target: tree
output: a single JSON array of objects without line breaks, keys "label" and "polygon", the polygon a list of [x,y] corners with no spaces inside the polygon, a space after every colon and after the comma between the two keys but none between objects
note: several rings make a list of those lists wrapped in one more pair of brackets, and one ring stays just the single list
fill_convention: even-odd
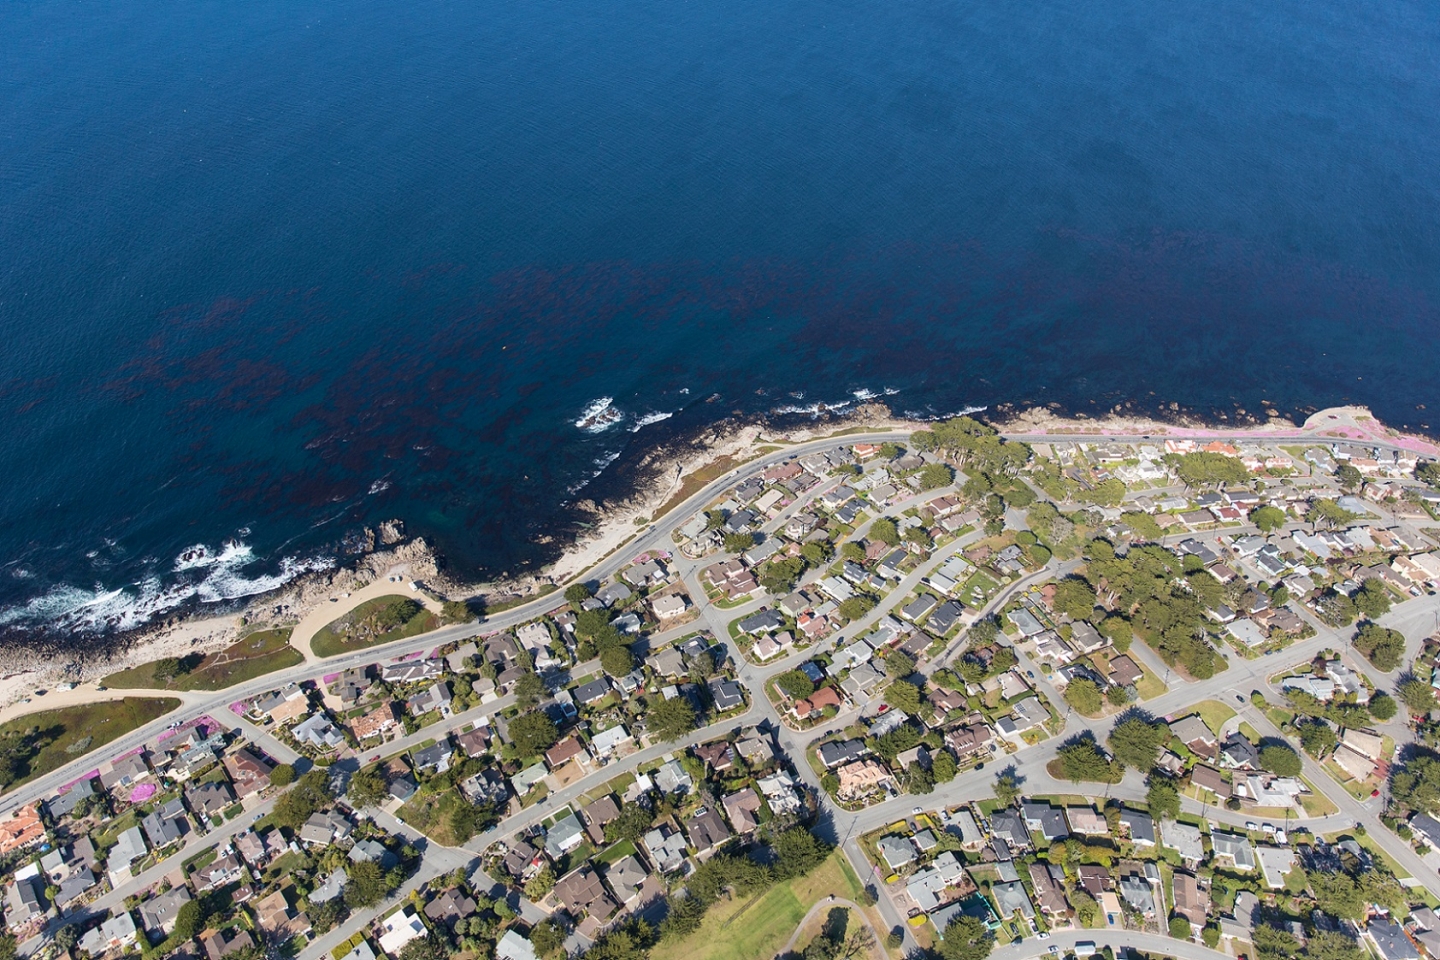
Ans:
[{"label": "tree", "polygon": [[1425,714],[1437,708],[1437,700],[1432,686],[1412,676],[1401,682],[1397,688],[1397,694],[1401,700],[1412,714]]},{"label": "tree", "polygon": [[1335,476],[1344,490],[1353,491],[1359,488],[1365,480],[1359,469],[1347,462],[1343,462],[1335,469]]},{"label": "tree", "polygon": [[901,650],[897,649],[887,654],[884,660],[884,667],[887,675],[893,678],[905,678],[910,676],[914,673],[916,666],[916,660]]},{"label": "tree", "polygon": [[328,805],[331,799],[327,775],[320,770],[312,770],[306,774],[277,800],[271,818],[276,825],[297,831],[312,814]]},{"label": "tree", "polygon": [[1131,696],[1127,688],[1117,685],[1111,685],[1107,687],[1105,692],[1106,698],[1111,704],[1118,707],[1123,706],[1130,702]]},{"label": "tree", "polygon": [[905,776],[906,784],[910,793],[917,795],[923,795],[933,792],[934,786],[934,778],[931,772],[917,762],[914,762],[907,768]]},{"label": "tree", "polygon": [[1060,747],[1057,753],[1062,774],[1073,782],[1087,781],[1109,783],[1118,782],[1124,769],[1107,759],[1096,743],[1087,737],[1078,737]]},{"label": "tree", "polygon": [[564,594],[566,601],[574,605],[581,605],[585,600],[590,598],[593,594],[588,584],[581,582],[571,584],[567,587]]},{"label": "tree", "polygon": [[1221,932],[1218,926],[1213,923],[1209,923],[1201,930],[1202,941],[1206,946],[1212,950],[1217,949],[1221,938]]},{"label": "tree", "polygon": [[869,532],[870,538],[894,547],[900,543],[900,534],[894,521],[887,517],[879,517],[872,523]]},{"label": "tree", "polygon": [[1178,916],[1173,916],[1169,922],[1169,934],[1172,938],[1184,940],[1189,940],[1192,936],[1192,928],[1190,922],[1186,918]]},{"label": "tree", "polygon": [[411,940],[402,947],[399,954],[399,960],[446,960],[449,952],[445,943],[438,935],[432,934]]},{"label": "tree", "polygon": [[377,806],[384,801],[387,793],[386,783],[375,767],[359,770],[350,778],[346,793],[352,804],[360,808]]},{"label": "tree", "polygon": [[678,696],[671,699],[664,699],[650,708],[646,715],[649,730],[660,741],[671,741],[680,739],[696,728],[696,715],[693,707],[686,698]]},{"label": "tree", "polygon": [[1240,460],[1220,453],[1204,452],[1196,452],[1183,455],[1175,459],[1175,471],[1184,484],[1191,486],[1243,483],[1249,480],[1249,472]]},{"label": "tree", "polygon": [[938,750],[931,757],[931,772],[936,783],[947,783],[953,780],[958,774],[958,766],[955,760],[948,751]]},{"label": "tree", "polygon": [[841,546],[840,550],[842,558],[854,562],[863,562],[866,558],[865,548],[855,541],[846,541]]},{"label": "tree", "polygon": [[1359,613],[1371,620],[1375,620],[1389,612],[1391,605],[1390,595],[1383,582],[1376,578],[1372,578],[1363,582],[1361,586],[1352,596],[1352,601]]},{"label": "tree", "polygon": [[[516,705],[522,710],[527,710],[534,706],[545,693],[545,686],[539,675],[532,672],[523,675],[516,681],[512,691],[515,698]],[[613,675],[622,676],[629,670]],[[605,659],[602,654],[602,667]]]},{"label": "tree", "polygon": [[1365,707],[1373,717],[1382,722],[1390,721],[1398,712],[1398,706],[1394,698],[1382,692],[1377,691],[1369,700]]},{"label": "tree", "polygon": [[538,956],[545,957],[551,957],[557,953],[563,948],[566,937],[563,931],[553,919],[547,919],[535,925],[530,932],[530,940]]},{"label": "tree", "polygon": [[1410,758],[1401,769],[1393,773],[1391,783],[1391,795],[1401,805],[1415,811],[1431,812],[1440,807],[1440,757],[1431,751],[1425,750]]},{"label": "tree", "polygon": [[559,736],[557,727],[553,720],[542,711],[533,710],[511,720],[508,727],[508,734],[517,751],[523,756],[532,756],[543,752],[555,744]]},{"label": "tree", "polygon": [[1074,620],[1080,620],[1089,617],[1096,605],[1096,592],[1088,582],[1081,578],[1072,576],[1061,580],[1055,586],[1055,594],[1052,602],[1055,612],[1067,615]]},{"label": "tree", "polygon": [[1366,622],[1361,624],[1352,642],[1356,648],[1372,662],[1377,669],[1388,672],[1397,668],[1403,659],[1405,648],[1405,637],[1397,631],[1380,626],[1372,622]]},{"label": "tree", "polygon": [[287,786],[293,782],[295,778],[295,774],[293,766],[286,764],[278,764],[270,771],[270,781],[271,785],[279,787]]},{"label": "tree", "polygon": [[357,863],[347,864],[347,879],[344,891],[345,904],[352,909],[364,909],[378,904],[389,891],[386,879],[378,864],[372,861],[362,861]]},{"label": "tree", "polygon": [[463,600],[451,600],[444,603],[442,607],[442,620],[448,624],[457,624],[469,621],[472,617],[469,607]]},{"label": "tree", "polygon": [[986,960],[994,947],[994,936],[978,918],[962,915],[956,917],[946,926],[939,951],[943,960]]},{"label": "tree", "polygon": [[885,692],[886,702],[892,707],[912,715],[918,713],[920,709],[921,699],[919,688],[910,682],[902,680],[897,680],[890,683]]},{"label": "tree", "polygon": [[791,699],[801,699],[809,696],[815,691],[815,686],[812,680],[804,673],[796,668],[781,674],[775,680],[776,686]]},{"label": "tree", "polygon": [[156,680],[168,682],[182,673],[181,661],[173,657],[168,657],[155,662],[152,673]]},{"label": "tree", "polygon": [[1346,510],[1338,505],[1335,500],[1325,499],[1316,499],[1305,517],[1311,524],[1334,527],[1351,523],[1360,519],[1360,515]]},{"label": "tree", "polygon": [[622,677],[630,673],[634,668],[634,658],[629,649],[623,645],[614,645],[602,650],[600,656],[601,665],[607,674],[616,677]]},{"label": "tree", "polygon": [[813,540],[805,543],[801,549],[801,555],[807,564],[813,567],[818,567],[827,562],[833,553],[833,549],[828,541],[819,541]]},{"label": "tree", "polygon": [[1250,515],[1251,522],[1263,532],[1268,533],[1280,529],[1286,522],[1286,515],[1284,511],[1272,505],[1265,504],[1252,511]]},{"label": "tree", "polygon": [[1302,762],[1298,754],[1287,745],[1280,743],[1268,743],[1259,749],[1259,759],[1262,769],[1281,777],[1298,777],[1302,771]]},{"label": "tree", "polygon": [[532,901],[538,901],[544,899],[554,888],[557,879],[551,866],[547,864],[536,875],[526,882],[524,889],[526,898]]},{"label": "tree", "polygon": [[1013,773],[1007,772],[1001,772],[992,784],[992,791],[1002,807],[1012,807],[1021,793],[1020,787]]},{"label": "tree", "polygon": [[1103,708],[1104,702],[1098,686],[1093,680],[1081,677],[1071,681],[1066,687],[1063,696],[1067,703],[1082,714],[1089,716],[1094,716],[1099,714]]},{"label": "tree", "polygon": [[954,481],[954,470],[945,464],[929,464],[922,469],[919,476],[922,490],[928,491],[947,486]]},{"label": "tree", "polygon": [[865,595],[855,595],[841,602],[838,608],[839,613],[848,620],[857,620],[869,613],[874,607],[874,601]]},{"label": "tree", "polygon": [[1108,744],[1118,764],[1144,771],[1153,768],[1161,747],[1169,740],[1169,729],[1163,722],[1152,723],[1139,716],[1133,716],[1114,725],[1108,738]]},{"label": "tree", "polygon": [[1317,930],[1311,937],[1305,951],[1308,960],[1365,960],[1369,955],[1358,944],[1343,933],[1332,931]]},{"label": "tree", "polygon": [[774,858],[773,869],[776,879],[785,880],[808,874],[829,856],[832,847],[818,838],[805,827],[793,826],[772,836],[770,845]]},{"label": "tree", "polygon": [[653,814],[641,803],[627,803],[621,807],[619,814],[605,826],[604,831],[607,842],[614,843],[624,841],[634,842],[650,829],[654,819]]},{"label": "tree", "polygon": [[1338,738],[1334,729],[1325,720],[1317,718],[1296,723],[1303,749],[1308,753],[1317,758],[1328,756],[1338,743]]},{"label": "tree", "polygon": [[1147,803],[1151,814],[1159,819],[1176,820],[1181,808],[1180,796],[1175,781],[1153,769],[1148,778]]},{"label": "tree", "polygon": [[[55,931],[53,941],[56,947],[62,952],[73,950],[78,941],[78,932],[75,924],[66,924]],[[6,953],[11,957],[14,953]]]},{"label": "tree", "polygon": [[724,539],[724,550],[731,553],[743,553],[755,547],[755,537],[749,533],[738,532],[726,535]]}]

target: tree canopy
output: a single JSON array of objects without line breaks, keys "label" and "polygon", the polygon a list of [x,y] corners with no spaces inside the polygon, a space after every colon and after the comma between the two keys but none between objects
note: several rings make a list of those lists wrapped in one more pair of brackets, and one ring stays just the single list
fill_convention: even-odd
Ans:
[{"label": "tree canopy", "polygon": [[559,735],[555,722],[541,710],[533,710],[511,720],[508,727],[508,736],[522,756],[532,756],[547,750],[557,742]]},{"label": "tree canopy", "polygon": [[1250,474],[1244,463],[1237,458],[1214,452],[1193,452],[1175,458],[1174,466],[1177,474],[1183,483],[1192,486],[1243,483],[1250,479]]},{"label": "tree canopy", "polygon": [[1353,640],[1354,646],[1373,663],[1376,668],[1387,672],[1396,669],[1402,661],[1405,650],[1405,637],[1397,631],[1367,621],[1360,626]]},{"label": "tree canopy", "polygon": [[1149,771],[1155,764],[1162,746],[1168,742],[1170,735],[1168,726],[1162,722],[1151,722],[1139,715],[1128,717],[1113,726],[1107,741],[1116,762],[1122,766],[1129,766],[1141,771]]},{"label": "tree canopy", "polygon": [[670,699],[660,699],[658,703],[654,703],[646,713],[646,719],[650,732],[661,741],[673,741],[683,737],[695,729],[697,720],[694,708],[685,697],[678,696]]}]

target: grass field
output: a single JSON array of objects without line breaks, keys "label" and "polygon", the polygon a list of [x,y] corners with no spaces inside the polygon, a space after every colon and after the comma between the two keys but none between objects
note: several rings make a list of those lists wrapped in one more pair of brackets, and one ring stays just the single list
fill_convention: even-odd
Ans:
[{"label": "grass field", "polygon": [[698,931],[686,938],[661,942],[650,953],[651,960],[754,960],[775,955],[795,931],[810,907],[824,897],[834,894],[859,902],[862,886],[837,851],[810,875],[775,886],[757,899],[721,902],[707,913]]},{"label": "grass field", "polygon": [[1194,710],[1211,730],[1218,734],[1224,723],[1236,715],[1236,711],[1228,706],[1216,700],[1205,700],[1195,705]]},{"label": "grass field", "polygon": [[352,634],[351,628],[376,614],[389,604],[399,600],[413,599],[397,594],[380,597],[367,601],[318,631],[311,640],[311,647],[316,656],[328,657],[406,639],[437,628],[440,624],[436,616],[422,609],[419,613],[400,626],[380,634]]},{"label": "grass field", "polygon": [[29,714],[0,725],[0,739],[12,734],[27,737],[27,747],[15,751],[17,759],[10,773],[12,778],[0,785],[0,789],[7,790],[47,773],[168,713],[180,705],[179,699],[129,697],[116,701],[103,701]]},{"label": "grass field", "polygon": [[254,632],[222,651],[204,656],[186,672],[167,681],[157,679],[154,674],[158,660],[107,676],[101,681],[104,686],[120,689],[218,690],[302,663],[303,656],[289,645],[291,630],[285,629]]},{"label": "grass field", "polygon": [[702,467],[683,478],[680,486],[670,500],[652,514],[656,520],[663,517],[676,507],[714,481],[720,478],[746,461],[728,456],[724,456]]},{"label": "grass field", "polygon": [[1137,663],[1142,672],[1142,676],[1136,683],[1137,695],[1141,701],[1147,701],[1168,692],[1168,687],[1148,669]]}]

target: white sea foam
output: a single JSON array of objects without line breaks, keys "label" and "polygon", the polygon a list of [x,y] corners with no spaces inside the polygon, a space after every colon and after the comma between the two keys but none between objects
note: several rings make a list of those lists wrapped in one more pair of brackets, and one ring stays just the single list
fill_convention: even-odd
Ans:
[{"label": "white sea foam", "polygon": [[873,398],[878,395],[873,391],[867,388],[862,388],[852,391],[852,396],[862,402]]},{"label": "white sea foam", "polygon": [[368,489],[368,495],[376,495],[384,492],[392,486],[391,482],[387,479],[379,479],[371,483]]},{"label": "white sea foam", "polygon": [[632,433],[639,432],[642,428],[651,424],[663,421],[672,417],[674,412],[653,412],[638,418],[635,423],[631,428]]},{"label": "white sea foam", "polygon": [[604,431],[623,419],[624,414],[613,406],[613,397],[600,397],[590,403],[582,412],[580,416],[574,423],[576,427],[588,433],[597,434]]},{"label": "white sea foam", "polygon": [[830,403],[820,402],[804,405],[782,405],[771,410],[772,415],[805,414],[817,419],[822,414],[838,412],[854,404],[855,400],[845,400]]},{"label": "white sea foam", "polygon": [[897,394],[900,392],[900,388],[887,387],[883,387],[883,394],[887,396],[892,396]]},{"label": "white sea foam", "polygon": [[276,573],[247,577],[242,569],[255,561],[252,549],[242,542],[230,541],[216,551],[199,544],[182,552],[173,565],[176,577],[168,582],[153,574],[120,589],[97,584],[89,590],[64,583],[22,604],[0,609],[0,627],[9,625],[56,628],[80,633],[135,629],[194,600],[204,603],[216,603],[256,595],[276,589],[303,573],[330,568],[336,563],[331,557],[283,558]]}]

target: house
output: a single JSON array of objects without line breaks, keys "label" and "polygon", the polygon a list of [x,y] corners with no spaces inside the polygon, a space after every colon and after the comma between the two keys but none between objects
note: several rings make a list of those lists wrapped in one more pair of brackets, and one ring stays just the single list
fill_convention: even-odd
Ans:
[{"label": "house", "polygon": [[393,702],[386,701],[367,714],[353,721],[350,726],[352,732],[357,739],[362,741],[375,737],[383,737],[385,733],[396,727],[398,723]]},{"label": "house", "polygon": [[17,876],[5,892],[4,900],[6,925],[13,931],[18,931],[30,922],[43,916],[48,908],[38,877],[33,874],[29,876]]},{"label": "house", "polygon": [[1220,747],[1219,758],[1221,766],[1239,770],[1260,770],[1258,750],[1250,740],[1238,731],[1230,734]]},{"label": "house", "polygon": [[776,814],[795,813],[800,811],[803,806],[796,780],[786,771],[780,770],[756,781],[756,785],[764,796],[772,812]]},{"label": "house", "polygon": [[985,723],[970,723],[950,729],[946,734],[946,741],[959,760],[963,760],[988,753],[994,740],[993,733]]},{"label": "house", "polygon": [[324,712],[318,712],[293,727],[292,733],[297,741],[303,744],[308,744],[320,750],[331,750],[343,745],[345,741],[344,736]]},{"label": "house", "polygon": [[495,945],[495,954],[496,960],[538,960],[537,955],[530,940],[518,933],[515,927],[507,928],[505,932]]},{"label": "house", "polygon": [[1248,872],[1256,868],[1257,862],[1248,838],[1242,835],[1219,831],[1212,831],[1211,837],[1214,856],[1229,859],[1233,864],[1235,869],[1244,872]]},{"label": "house", "polygon": [[585,838],[585,831],[576,814],[572,811],[549,827],[546,833],[545,846],[546,852],[553,858],[557,859],[579,846]]},{"label": "house", "polygon": [[610,919],[620,908],[606,889],[598,873],[587,863],[563,876],[556,884],[553,896],[575,917],[586,915],[598,925]]},{"label": "house", "polygon": [[1011,714],[996,721],[996,728],[1000,734],[1012,740],[1019,738],[1021,734],[1041,724],[1049,719],[1049,712],[1036,696],[1028,696],[1013,704]]},{"label": "house", "polygon": [[406,702],[406,710],[413,716],[423,716],[431,712],[440,711],[442,715],[448,712],[452,697],[448,683],[441,682],[428,687],[410,698]]},{"label": "house", "polygon": [[7,855],[39,844],[46,839],[46,830],[39,813],[38,804],[32,802],[16,810],[12,816],[0,823],[0,856]]},{"label": "house", "polygon": [[694,755],[713,770],[720,773],[733,767],[735,758],[734,750],[729,742],[725,740],[720,740],[698,745],[693,748]]},{"label": "house", "polygon": [[1017,913],[1026,920],[1034,920],[1035,913],[1032,903],[1022,883],[1017,881],[992,884],[991,894],[995,902],[998,915],[1004,918],[1013,918]]},{"label": "house", "polygon": [[1064,885],[1065,877],[1063,868],[1049,863],[1032,863],[1028,869],[1037,902],[1042,912],[1054,917],[1061,917],[1068,913],[1070,906],[1064,894]]},{"label": "house", "polygon": [[1113,889],[1113,879],[1108,868],[1096,865],[1081,865],[1076,868],[1077,876],[1077,884],[1098,900],[1103,892]]},{"label": "house", "polygon": [[1306,792],[1306,788],[1298,779],[1277,777],[1251,773],[1245,779],[1244,784],[1237,789],[1238,793],[1260,806],[1284,807],[1297,805],[1300,793]]},{"label": "house", "polygon": [[404,946],[413,940],[425,937],[429,932],[412,906],[407,906],[385,918],[382,924],[383,932],[379,939],[382,951],[392,957],[397,957]]},{"label": "house", "polygon": [[891,783],[892,778],[887,768],[875,760],[857,760],[839,768],[836,772],[839,783],[837,794],[843,799],[849,799],[870,793]]},{"label": "house", "polygon": [[1374,774],[1376,766],[1375,762],[1354,749],[1345,743],[1341,743],[1334,751],[1332,758],[1337,765],[1355,780],[1363,782],[1367,780]]},{"label": "house", "polygon": [[878,851],[891,871],[896,871],[914,862],[916,858],[916,847],[910,838],[893,834],[889,834],[880,838],[876,845]]},{"label": "house", "polygon": [[222,763],[228,774],[237,797],[243,800],[253,794],[263,790],[269,786],[272,765],[264,761],[249,749],[243,748],[225,757]]},{"label": "house", "polygon": [[1158,838],[1154,820],[1148,813],[1131,810],[1126,808],[1121,811],[1119,818],[1120,823],[1127,828],[1131,841],[1139,846],[1157,846]]},{"label": "house", "polygon": [[336,870],[321,880],[309,894],[307,900],[312,904],[331,902],[343,895],[344,888],[348,880],[348,875],[344,868],[337,868]]},{"label": "house", "polygon": [[348,669],[342,672],[331,687],[332,692],[347,709],[355,706],[365,695],[373,684],[369,675],[370,666],[363,666]]},{"label": "house", "polygon": [[134,944],[137,939],[137,927],[128,911],[123,910],[108,919],[99,926],[84,933],[77,943],[78,947],[93,957],[98,957],[111,950],[123,949]]},{"label": "house", "polygon": [[177,796],[156,809],[142,819],[141,826],[152,847],[158,848],[180,841],[189,828],[189,824],[182,801]]},{"label": "house", "polygon": [[415,770],[438,773],[442,773],[449,769],[453,751],[448,739],[443,737],[430,746],[416,749],[411,754]]},{"label": "house", "polygon": [[608,585],[597,591],[594,598],[607,608],[624,603],[633,597],[633,591],[627,586],[621,583],[616,583]]},{"label": "house", "polygon": [[1024,849],[1031,846],[1031,836],[1022,817],[1019,812],[1008,808],[995,811],[990,818],[990,828],[992,836],[1002,839],[1012,848]]},{"label": "house", "polygon": [[573,760],[583,764],[590,759],[589,755],[583,743],[577,735],[572,734],[554,745],[545,754],[546,763],[552,771]]},{"label": "house", "polygon": [[584,706],[589,706],[603,700],[610,692],[610,685],[606,677],[603,676],[577,686],[573,691],[574,700]]},{"label": "house", "polygon": [[1268,886],[1273,890],[1283,889],[1285,885],[1285,877],[1298,863],[1295,851],[1292,847],[1284,846],[1260,845],[1256,850],[1262,874]]},{"label": "house", "polygon": [[1010,612],[1007,617],[1020,633],[1022,637],[1027,638],[1037,635],[1042,632],[1044,628],[1031,612],[1022,607]]},{"label": "house", "polygon": [[107,864],[112,872],[127,869],[135,860],[145,856],[147,849],[140,827],[136,826],[121,832],[108,853]]},{"label": "house", "polygon": [[1073,833],[1091,836],[1100,836],[1109,834],[1110,830],[1107,819],[1092,807],[1088,806],[1072,806],[1065,808],[1067,820]]},{"label": "house", "polygon": [[430,901],[424,908],[425,915],[430,919],[447,927],[453,927],[456,921],[466,919],[475,913],[478,905],[475,900],[456,889],[450,889]]},{"label": "house", "polygon": [[693,783],[689,775],[677,759],[671,757],[663,763],[653,774],[655,785],[664,794],[687,793],[692,789]]},{"label": "house", "polygon": [[616,725],[593,735],[590,744],[590,750],[593,756],[600,758],[609,758],[616,755],[625,745],[633,743],[633,738],[623,725]]},{"label": "house", "polygon": [[1416,813],[1409,819],[1408,824],[1413,832],[1421,838],[1433,850],[1440,850],[1440,820],[1426,813]]},{"label": "house", "polygon": [[535,865],[540,856],[539,850],[522,840],[517,840],[510,845],[503,860],[503,866],[510,876],[518,880],[524,879],[531,867]]},{"label": "house", "polygon": [[186,790],[185,794],[187,802],[194,813],[203,818],[209,819],[221,816],[224,810],[235,802],[235,796],[227,782],[221,781],[211,781]]},{"label": "house", "polygon": [[620,816],[621,807],[613,794],[606,794],[582,806],[580,814],[586,826],[587,833],[597,844],[604,841],[604,826]]},{"label": "house", "polygon": [[1021,803],[1021,813],[1027,828],[1032,831],[1038,831],[1048,842],[1069,836],[1069,830],[1063,811],[1046,803],[1027,800]]},{"label": "house", "polygon": [[334,810],[313,813],[299,829],[297,835],[301,842],[310,846],[327,846],[349,837],[353,829],[349,820]]},{"label": "house", "polygon": [[296,911],[288,901],[286,890],[278,890],[254,904],[254,909],[257,927],[273,944],[283,944],[299,936],[307,936],[311,931],[310,922],[304,913]]},{"label": "house", "polygon": [[728,712],[744,705],[744,698],[743,689],[739,683],[732,679],[716,677],[710,680],[708,687],[715,710],[720,713]]},{"label": "house", "polygon": [[699,857],[704,860],[734,835],[717,812],[707,807],[685,820],[684,827],[691,844],[696,850]]},{"label": "house", "polygon": [[1110,681],[1117,686],[1128,687],[1138,682],[1143,676],[1143,670],[1127,655],[1119,655],[1110,660]]},{"label": "house", "polygon": [[488,724],[481,724],[468,731],[455,735],[456,748],[468,758],[480,757],[489,751],[490,729]]},{"label": "house", "polygon": [[687,598],[682,594],[667,594],[652,601],[651,606],[653,612],[657,619],[662,621],[676,618],[684,613],[689,606]]},{"label": "house", "polygon": [[1173,878],[1173,887],[1174,913],[1190,922],[1196,933],[1208,922],[1209,902],[1209,890],[1207,886],[1203,886],[1195,875],[1182,871],[1176,871]]},{"label": "house", "polygon": [[272,722],[279,725],[298,719],[308,713],[310,708],[307,693],[296,683],[292,682],[279,690],[258,698],[250,704],[252,710],[266,717]]},{"label": "house", "polygon": [[642,842],[652,863],[663,873],[669,873],[679,869],[685,863],[687,856],[687,845],[684,836],[679,833],[662,827],[650,830],[642,837]]},{"label": "house", "polygon": [[[444,667],[440,659],[418,659],[386,664],[381,671],[381,679],[391,684],[416,683],[441,677],[444,673]],[[487,644],[487,654],[489,649]]]},{"label": "house", "polygon": [[1170,732],[1196,754],[1207,759],[1214,759],[1217,752],[1217,739],[1214,733],[1197,714],[1190,714],[1169,724]]},{"label": "house", "polygon": [[798,719],[806,719],[829,708],[837,710],[842,706],[843,702],[838,692],[832,687],[823,687],[818,689],[808,697],[795,701],[791,710]]},{"label": "house", "polygon": [[[70,786],[69,790],[61,793],[55,797],[45,801],[45,808],[54,822],[70,816],[81,803],[95,796],[95,792],[91,780],[85,779]],[[0,844],[3,844],[3,825],[0,825]]]},{"label": "house", "polygon": [[180,907],[193,899],[188,888],[182,885],[173,888],[166,893],[157,895],[140,904],[139,909],[141,924],[151,942],[158,942],[173,932],[177,913]]},{"label": "house", "polygon": [[1390,918],[1377,916],[1370,919],[1364,933],[1374,946],[1380,960],[1421,960],[1417,946],[1407,935],[1403,927]]},{"label": "house", "polygon": [[1121,897],[1137,912],[1147,919],[1154,919],[1157,915],[1154,888],[1149,880],[1143,876],[1132,874],[1127,874],[1121,877],[1118,887]]},{"label": "house", "polygon": [[1165,827],[1165,834],[1168,846],[1175,850],[1187,864],[1194,865],[1205,859],[1202,837],[1199,827],[1186,823],[1176,821]]},{"label": "house", "polygon": [[632,854],[621,858],[606,869],[605,880],[622,905],[629,906],[640,896],[650,876],[649,872],[643,867],[637,857]]}]

